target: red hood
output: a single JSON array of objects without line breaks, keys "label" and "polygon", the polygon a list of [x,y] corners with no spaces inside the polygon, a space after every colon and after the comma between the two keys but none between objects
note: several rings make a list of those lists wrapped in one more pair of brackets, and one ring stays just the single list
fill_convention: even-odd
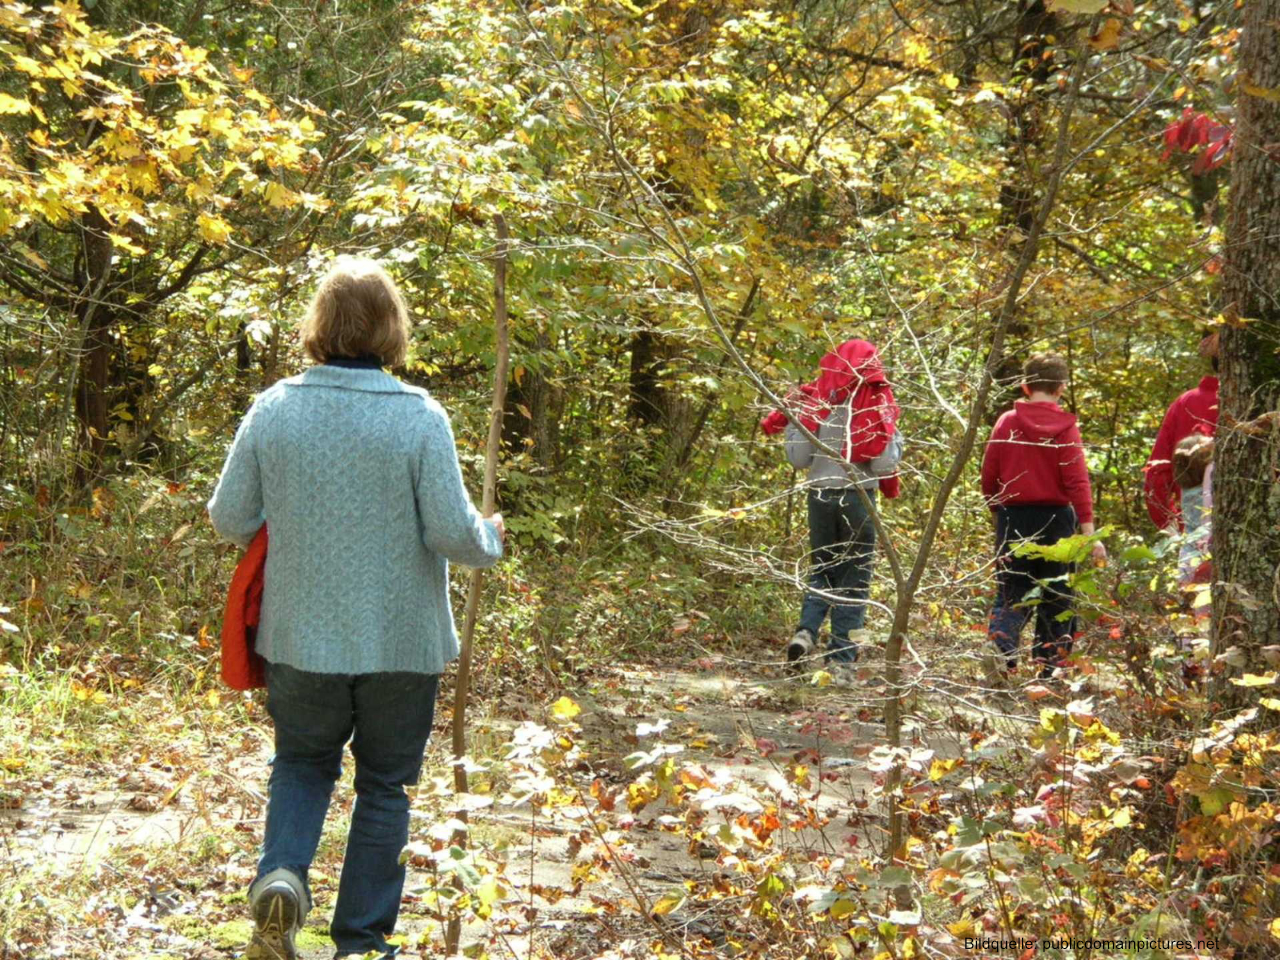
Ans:
[{"label": "red hood", "polygon": [[867,340],[851,339],[841,344],[835,351],[827,353],[820,362],[820,374],[815,384],[814,393],[818,399],[831,404],[843,402],[850,392],[863,384],[884,384],[888,382],[876,347]]},{"label": "red hood", "polygon": [[1061,409],[1057,404],[1050,402],[1032,402],[1025,400],[1017,400],[1013,412],[1014,426],[1030,439],[1038,441],[1056,437],[1077,423],[1077,418],[1072,414]]}]

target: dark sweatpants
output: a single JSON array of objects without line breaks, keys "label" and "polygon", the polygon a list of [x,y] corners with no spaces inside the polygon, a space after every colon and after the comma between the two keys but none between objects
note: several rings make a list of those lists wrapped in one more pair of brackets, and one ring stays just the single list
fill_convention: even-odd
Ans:
[{"label": "dark sweatpants", "polygon": [[810,586],[814,590],[838,596],[841,600],[833,600],[812,592],[805,594],[798,628],[808,630],[815,640],[829,610],[831,625],[827,659],[839,662],[854,662],[859,650],[849,634],[863,629],[875,555],[875,528],[867,502],[874,509],[876,489],[866,490],[866,499],[854,488],[814,488],[808,493],[808,515],[811,552]]},{"label": "dark sweatpants", "polygon": [[[1075,616],[1064,616],[1072,611],[1074,596],[1066,580],[1074,570],[1074,564],[1051,561],[1039,558],[1014,556],[1010,551],[1018,542],[1028,541],[1048,545],[1076,533],[1076,516],[1072,506],[1026,505],[1010,505],[996,508],[997,598],[989,620],[988,634],[1006,657],[1011,668],[1015,664],[1020,635],[1028,619],[1035,614],[1035,639],[1031,654],[1034,660],[1046,663],[1056,663],[1070,653],[1075,626]],[[1040,595],[1022,602],[1037,585],[1041,587]]]}]

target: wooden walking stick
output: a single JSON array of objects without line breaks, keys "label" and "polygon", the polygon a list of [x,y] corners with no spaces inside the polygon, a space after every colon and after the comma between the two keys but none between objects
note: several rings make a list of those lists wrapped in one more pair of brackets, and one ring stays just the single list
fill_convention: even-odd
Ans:
[{"label": "wooden walking stick", "polygon": [[[487,517],[493,514],[496,501],[496,479],[507,383],[509,352],[506,293],[506,272],[508,260],[509,234],[502,214],[495,214],[494,219],[498,239],[494,257],[494,297],[496,356],[494,389],[490,411],[490,423],[486,452],[482,499],[482,514]],[[463,760],[466,754],[466,709],[470,675],[474,632],[477,620],[482,583],[482,571],[476,568],[471,574],[455,684],[452,725],[455,791],[460,794],[468,793],[468,775]],[[446,929],[446,953],[452,955],[456,954],[461,932],[461,919],[455,916],[449,920]],[[458,817],[466,821],[466,811],[458,811]],[[464,838],[455,837],[455,843]]]}]

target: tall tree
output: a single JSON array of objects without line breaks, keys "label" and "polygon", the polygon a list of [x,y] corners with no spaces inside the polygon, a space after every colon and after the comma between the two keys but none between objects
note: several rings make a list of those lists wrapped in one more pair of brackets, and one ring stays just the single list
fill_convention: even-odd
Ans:
[{"label": "tall tree", "polygon": [[[59,365],[66,368],[62,418],[51,427],[51,450],[60,450],[64,418],[74,409],[84,458],[78,480],[92,476],[110,442],[120,442],[119,422],[149,419],[138,398],[168,371],[148,346],[147,324],[200,276],[232,266],[262,245],[285,210],[301,208],[292,225],[327,201],[286,187],[285,179],[302,186],[315,164],[306,147],[317,135],[311,118],[290,119],[245,80],[252,71],[221,71],[207,53],[156,27],[139,27],[125,37],[102,29],[74,2],[35,11],[6,9],[0,20],[0,59],[6,91],[0,97],[0,293],[68,318],[57,344]],[[146,406],[161,413],[191,384],[174,379],[166,393]]]},{"label": "tall tree", "polygon": [[1237,143],[1231,176],[1225,278],[1227,324],[1220,334],[1221,411],[1214,479],[1214,553],[1217,575],[1214,603],[1217,648],[1240,647],[1245,670],[1261,672],[1261,646],[1280,643],[1280,461],[1280,269],[1280,0],[1251,0],[1246,6],[1239,50],[1236,86],[1238,109]]}]

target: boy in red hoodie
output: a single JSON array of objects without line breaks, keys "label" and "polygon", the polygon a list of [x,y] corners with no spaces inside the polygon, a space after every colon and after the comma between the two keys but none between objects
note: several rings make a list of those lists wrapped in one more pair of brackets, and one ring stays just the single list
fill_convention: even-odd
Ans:
[{"label": "boy in red hoodie", "polygon": [[[1071,611],[1074,597],[1067,581],[1073,569],[1071,564],[1013,555],[1011,547],[1024,540],[1049,545],[1080,530],[1087,535],[1094,532],[1092,494],[1076,417],[1058,406],[1068,380],[1068,364],[1059,356],[1042,354],[1031,357],[1024,365],[1023,399],[998,419],[984,453],[982,468],[982,490],[995,518],[998,596],[989,621],[988,633],[1010,670],[1015,666],[1020,633],[1034,610],[1035,638],[1032,658],[1041,665],[1041,677],[1051,676],[1054,666],[1070,653],[1075,624]],[[1032,608],[1022,602],[1038,584],[1043,588],[1039,603]],[[1093,547],[1094,560],[1106,560],[1105,548],[1100,542]],[[999,673],[1000,665],[991,657],[986,658],[989,672]]]}]

